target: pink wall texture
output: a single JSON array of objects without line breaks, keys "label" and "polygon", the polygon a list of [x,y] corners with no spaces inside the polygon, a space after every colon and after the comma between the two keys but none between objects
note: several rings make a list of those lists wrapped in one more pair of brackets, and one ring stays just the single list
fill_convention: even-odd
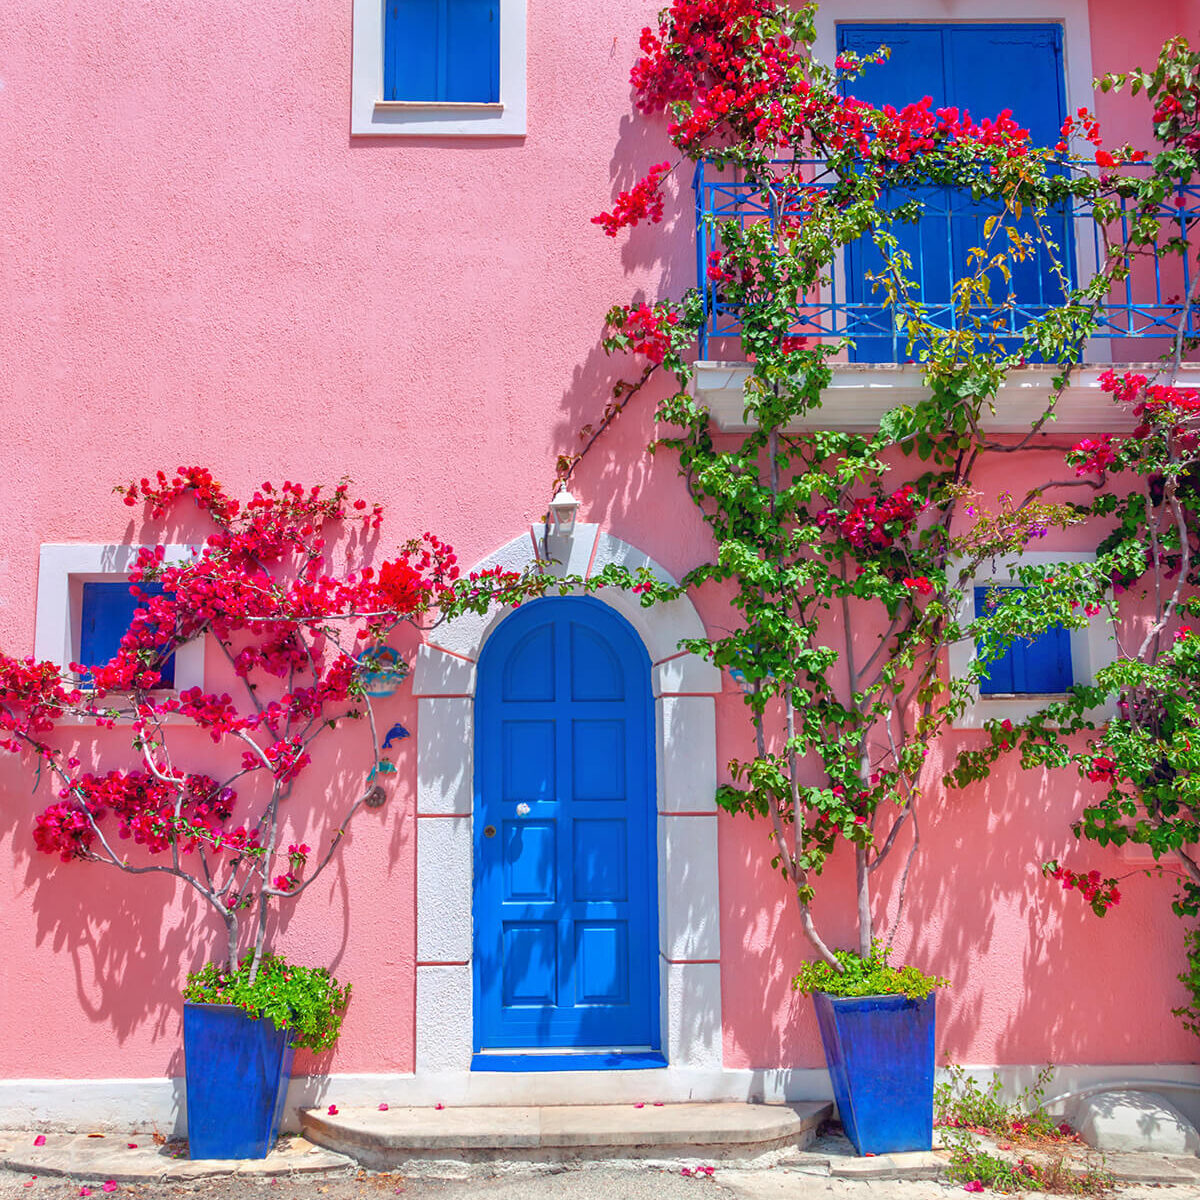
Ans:
[{"label": "pink wall texture", "polygon": [[[0,645],[21,654],[32,650],[39,543],[140,541],[144,534],[110,488],[159,467],[204,463],[236,491],[266,480],[355,481],[360,493],[385,505],[392,544],[431,528],[473,562],[517,535],[545,510],[557,453],[574,446],[577,426],[597,415],[617,370],[597,347],[605,311],[616,301],[681,293],[694,279],[691,194],[683,190],[664,224],[609,241],[588,219],[668,150],[661,125],[631,115],[628,75],[638,35],[660,0],[611,0],[601,5],[529,0],[528,136],[509,140],[349,137],[350,29],[349,1],[171,4],[142,0],[10,0],[0,20],[0,153],[8,183],[0,217],[6,464],[0,487],[7,518],[0,530]],[[1182,1062],[1194,1059],[1194,1041],[1170,1018],[1183,943],[1164,882],[1138,884],[1102,927],[1041,882],[1035,864],[1066,851],[1079,798],[1070,779],[1026,774],[946,797],[932,814],[898,951],[955,982],[941,1011],[940,1054],[964,1062]],[[31,814],[47,800],[9,760],[0,761],[0,862],[0,941],[7,953],[0,993],[0,1077],[145,1077],[181,1073],[179,979],[207,958],[211,927],[189,897],[87,866],[64,868],[32,851]],[[393,802],[355,821],[341,870],[316,887],[284,930],[279,946],[301,960],[330,963],[357,991],[339,1047],[310,1067],[326,1072],[402,1072],[414,1069],[414,764],[406,748]],[[820,1066],[815,1021],[787,984],[804,951],[786,891],[767,869],[761,825],[720,818],[726,1066]],[[626,414],[576,479],[584,513],[679,574],[708,554],[708,540],[667,459],[644,454],[652,432],[649,398]],[[1096,70],[1149,61],[1162,38],[1197,17],[1195,3],[1092,1]],[[732,686],[720,700],[719,762],[743,748],[741,704]],[[1100,105],[1115,129],[1140,129],[1125,100]],[[403,692],[385,716],[413,726],[416,704]],[[834,871],[822,909],[848,894],[848,880]],[[707,622],[725,618],[719,600],[699,598]]]}]

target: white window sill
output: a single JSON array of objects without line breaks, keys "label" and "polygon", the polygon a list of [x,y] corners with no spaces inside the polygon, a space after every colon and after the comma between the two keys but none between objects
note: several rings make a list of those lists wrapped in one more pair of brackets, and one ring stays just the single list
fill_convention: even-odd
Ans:
[{"label": "white window sill", "polygon": [[505,107],[503,102],[453,102],[449,101],[377,100],[374,107],[376,113],[399,112],[441,112],[466,114],[475,112],[492,113],[502,113]]}]

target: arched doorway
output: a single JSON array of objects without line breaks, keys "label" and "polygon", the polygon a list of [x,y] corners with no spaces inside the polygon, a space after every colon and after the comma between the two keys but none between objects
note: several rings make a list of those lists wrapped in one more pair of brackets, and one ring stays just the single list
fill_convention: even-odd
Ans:
[{"label": "arched doorway", "polygon": [[650,658],[633,628],[609,606],[589,597],[559,597],[530,602],[503,620],[479,656],[476,697],[473,925],[475,1067],[553,1069],[641,1065],[660,1049],[658,961],[655,730]]}]

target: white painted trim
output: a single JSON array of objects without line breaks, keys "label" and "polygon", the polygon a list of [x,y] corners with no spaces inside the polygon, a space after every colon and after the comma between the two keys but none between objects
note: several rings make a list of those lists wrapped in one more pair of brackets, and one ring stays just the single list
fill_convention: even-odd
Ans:
[{"label": "white painted trim", "polygon": [[[893,364],[834,364],[829,386],[822,391],[822,406],[788,425],[789,430],[832,429],[859,431],[876,429],[883,415],[899,406],[912,406],[930,398],[921,367]],[[1045,435],[1129,431],[1137,424],[1128,406],[1119,405],[1100,388],[1099,377],[1108,367],[1093,365],[1077,368],[1055,411],[1055,418],[1044,426]],[[1046,407],[1053,390],[1052,378],[1062,368],[1039,365],[1013,369],[996,394],[991,410],[984,411],[980,425],[990,433],[1026,433]],[[707,407],[720,431],[746,432],[744,385],[752,369],[747,363],[732,361],[698,361],[691,385],[694,396]],[[1179,386],[1200,388],[1200,369],[1183,369]],[[1128,364],[1152,376],[1160,365]]]},{"label": "white painted trim", "polygon": [[[564,1102],[585,1103],[746,1101],[769,1102],[832,1099],[828,1074],[823,1068],[703,1069],[597,1072],[493,1073],[461,1071],[378,1074],[354,1073],[295,1077],[289,1088],[283,1128],[298,1131],[300,1109],[333,1103],[346,1107],[458,1105],[545,1105]],[[89,1079],[13,1079],[0,1081],[0,1130],[129,1132],[155,1130],[172,1137],[186,1134],[184,1077],[169,1078]],[[1200,1093],[1172,1085],[1200,1085],[1200,1065],[1154,1063],[1057,1065],[1047,1095],[1129,1080],[1153,1080],[1155,1090],[1167,1092],[1182,1109],[1200,1107]],[[984,1083],[999,1074],[1008,1099],[1033,1082],[1042,1066],[1038,1065],[967,1066],[966,1073]],[[937,1082],[949,1079],[944,1069],[938,1069]]]},{"label": "white painted trim", "polygon": [[[127,575],[135,561],[140,545],[67,543],[42,545],[40,553],[35,627],[34,656],[39,660],[52,662],[64,669],[79,657],[81,584],[85,582],[116,581]],[[196,637],[176,650],[174,690],[181,691],[194,686],[203,686],[204,641]],[[165,562],[173,564],[185,562],[195,554],[194,546],[180,544],[165,545]]]},{"label": "white painted trim", "polygon": [[[433,631],[418,657],[413,683],[419,706],[417,737],[417,971],[416,1070],[419,1078],[439,1079],[443,1102],[518,1102],[514,1096],[538,1095],[540,1103],[616,1100],[646,1093],[645,1072],[536,1073],[535,1081],[517,1073],[469,1072],[473,1046],[470,887],[473,864],[472,838],[475,663],[485,642],[509,612],[496,606],[487,615],[468,614]],[[722,689],[721,673],[698,658],[678,652],[681,638],[703,635],[704,625],[688,597],[647,609],[617,589],[602,589],[596,596],[630,621],[651,657],[657,728],[661,1034],[668,1070],[648,1073],[675,1099],[691,1098],[701,1078],[710,1091],[721,1074],[722,1040],[717,855],[715,694]],[[671,577],[648,556],[591,524],[579,523],[569,544],[549,546],[559,560],[551,570],[587,577],[610,563],[649,568],[660,580]],[[535,526],[476,566],[522,569],[535,563],[543,530]]]},{"label": "white painted trim", "polygon": [[384,0],[353,0],[351,135],[387,136],[518,137],[526,134],[526,0],[501,0],[500,27],[500,103],[469,104],[403,102],[383,101],[384,21]]},{"label": "white painted trim", "polygon": [[[991,584],[1004,585],[1018,583],[1017,569],[1022,566],[1044,567],[1059,563],[1087,563],[1095,561],[1095,554],[1088,552],[1030,551],[1008,559],[997,559],[982,567],[966,582],[958,620],[963,624],[975,619],[974,587]],[[1116,659],[1116,643],[1107,618],[1101,613],[1089,618],[1086,627],[1069,630],[1073,681],[1085,684],[1094,684],[1096,670]],[[1025,720],[1058,696],[1049,695],[1001,697],[982,696],[974,689],[968,709],[954,722],[957,728],[981,728],[987,720]],[[962,677],[976,656],[975,645],[969,638],[949,646],[949,669],[953,677]],[[1111,703],[1090,713],[1092,720],[1105,721],[1115,716],[1115,706]],[[951,578],[957,573],[952,563]]]}]

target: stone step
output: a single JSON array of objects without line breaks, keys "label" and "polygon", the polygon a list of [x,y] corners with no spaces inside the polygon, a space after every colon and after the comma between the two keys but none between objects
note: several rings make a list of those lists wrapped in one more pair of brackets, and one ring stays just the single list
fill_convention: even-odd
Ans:
[{"label": "stone step", "polygon": [[380,1170],[411,1169],[419,1163],[548,1162],[625,1159],[742,1163],[774,1152],[801,1150],[813,1141],[822,1122],[833,1114],[829,1102],[803,1102],[790,1104],[698,1103],[507,1107],[393,1108],[386,1110],[347,1107],[332,1115],[321,1109],[305,1109],[300,1116],[304,1135],[313,1143],[352,1157],[368,1168]]}]

